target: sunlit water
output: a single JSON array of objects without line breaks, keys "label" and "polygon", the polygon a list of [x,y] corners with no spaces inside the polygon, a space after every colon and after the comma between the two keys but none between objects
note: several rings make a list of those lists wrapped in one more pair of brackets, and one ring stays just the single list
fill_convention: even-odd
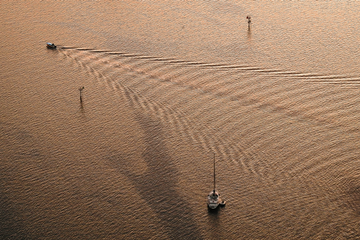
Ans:
[{"label": "sunlit water", "polygon": [[[355,1],[132,1],[34,1],[4,1],[0,2],[1,45],[0,98],[1,102],[0,127],[0,236],[5,239],[353,239],[360,238],[360,221],[359,102],[360,75],[358,71],[359,61],[359,2]],[[215,152],[217,165],[217,188],[228,205],[216,212],[208,212],[205,199],[213,187],[212,163]],[[44,44],[49,41],[58,45],[58,50],[47,50]],[[252,16],[251,26],[247,24],[246,15]],[[84,87],[81,103],[78,89]]]}]

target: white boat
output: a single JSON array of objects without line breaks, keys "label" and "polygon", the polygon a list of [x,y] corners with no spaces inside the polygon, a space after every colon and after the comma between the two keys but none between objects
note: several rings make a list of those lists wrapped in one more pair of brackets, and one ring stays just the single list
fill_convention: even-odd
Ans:
[{"label": "white boat", "polygon": [[48,42],[46,45],[47,48],[50,49],[56,49],[57,46],[53,43]]},{"label": "white boat", "polygon": [[213,210],[218,208],[220,206],[225,206],[226,202],[221,200],[220,195],[216,190],[216,181],[215,164],[215,153],[214,156],[214,187],[212,191],[208,194],[207,202],[208,208]]}]

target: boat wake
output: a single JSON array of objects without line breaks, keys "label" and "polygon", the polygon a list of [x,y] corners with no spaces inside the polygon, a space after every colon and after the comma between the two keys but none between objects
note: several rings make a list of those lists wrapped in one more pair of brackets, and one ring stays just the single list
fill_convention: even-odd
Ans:
[{"label": "boat wake", "polygon": [[[301,144],[309,149],[311,143],[306,140],[310,129],[322,132],[327,128],[345,127],[350,133],[359,127],[350,124],[354,118],[350,113],[357,110],[351,106],[358,103],[356,90],[360,82],[360,77],[312,74],[274,69],[265,69],[248,65],[225,63],[212,63],[189,61],[172,58],[149,56],[113,51],[61,46],[59,51],[76,62],[86,71],[93,74],[99,81],[104,82],[127,99],[132,106],[140,111],[155,117],[164,124],[168,124],[175,135],[180,133],[196,146],[201,146],[206,152],[211,151],[216,153],[220,160],[235,164],[243,173],[278,178],[275,176],[289,173],[307,176],[313,171],[319,172],[333,162],[323,161],[323,157],[309,159],[307,154],[298,156],[296,161],[286,162],[275,160],[279,155],[262,149],[274,149],[292,144],[297,145],[290,136],[294,135],[303,140]],[[294,153],[288,149],[281,158]],[[334,137],[330,130],[327,136]],[[337,109],[348,109],[345,113]],[[323,104],[328,102],[336,103],[331,105]],[[323,144],[324,149],[331,147]],[[295,122],[297,130],[293,128]]]}]

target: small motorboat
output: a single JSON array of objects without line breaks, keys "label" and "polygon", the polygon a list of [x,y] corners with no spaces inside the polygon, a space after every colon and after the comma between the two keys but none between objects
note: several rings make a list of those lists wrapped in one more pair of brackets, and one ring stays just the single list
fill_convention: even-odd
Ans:
[{"label": "small motorboat", "polygon": [[47,48],[50,49],[56,49],[56,45],[53,43],[48,42],[46,45]]}]

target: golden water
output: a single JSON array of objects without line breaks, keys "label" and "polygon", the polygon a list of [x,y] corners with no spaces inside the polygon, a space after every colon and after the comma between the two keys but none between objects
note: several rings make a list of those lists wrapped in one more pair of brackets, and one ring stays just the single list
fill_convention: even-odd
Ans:
[{"label": "golden water", "polygon": [[[360,4],[355,1],[192,1],[74,1],[31,1],[4,1],[0,3],[1,45],[0,174],[0,233],[3,238],[19,239],[237,239],[359,239],[360,202],[359,121],[360,114],[358,93],[360,82],[358,70],[358,12]],[[217,188],[228,205],[214,213],[206,209],[206,197],[212,186],[212,159],[215,152],[217,161]],[[57,50],[47,50],[44,44],[49,41],[59,45]],[[246,15],[252,15],[252,24],[248,28]],[[85,86],[81,103],[78,89]]]}]

